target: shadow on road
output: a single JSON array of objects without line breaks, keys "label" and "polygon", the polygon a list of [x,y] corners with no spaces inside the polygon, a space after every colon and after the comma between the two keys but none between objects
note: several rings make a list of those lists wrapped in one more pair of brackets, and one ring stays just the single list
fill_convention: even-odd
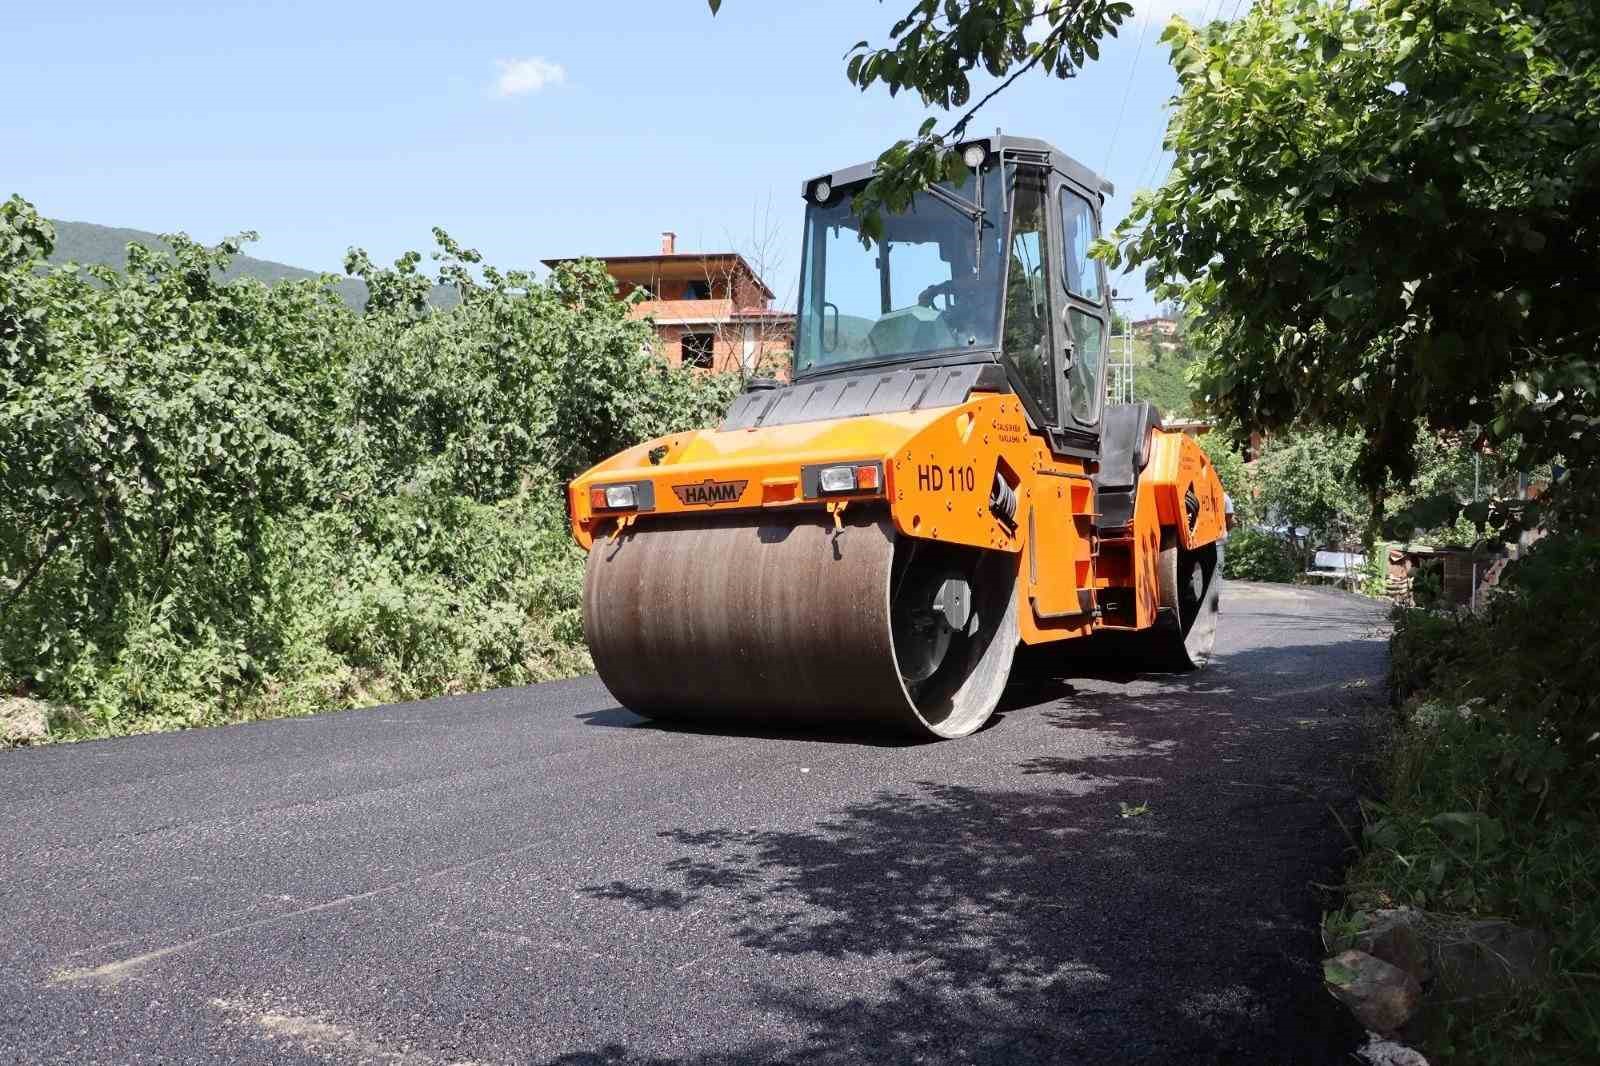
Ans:
[{"label": "shadow on road", "polygon": [[[858,728],[843,728],[836,725],[817,728],[793,727],[764,727],[750,722],[687,723],[652,720],[618,705],[580,713],[573,716],[588,725],[606,728],[657,730],[670,733],[890,747],[912,747],[941,741],[864,724]],[[994,715],[978,732],[984,732],[1002,725],[1008,712],[1028,708],[1072,693],[1071,679],[1093,678],[1117,685],[1145,679],[1164,681],[1183,676],[1143,672],[1122,666],[1099,669],[1083,659],[1064,660],[1057,649],[1032,649],[1025,647],[1019,649],[1012,675]]]},{"label": "shadow on road", "polygon": [[[574,717],[589,725],[607,728],[649,730],[694,736],[736,737],[782,741],[803,741],[892,748],[917,746],[930,742],[923,738],[867,728],[849,730],[836,727],[819,729],[791,728],[764,728],[736,723],[719,724],[701,723],[692,724],[658,721],[645,718],[619,705],[596,711],[580,713]],[[989,728],[995,723],[992,719],[984,728]]]},{"label": "shadow on road", "polygon": [[842,1002],[825,988],[766,987],[757,1004],[806,1036],[679,1060],[642,1056],[617,1045],[554,1060],[563,1064],[926,1061],[1016,1062],[1342,1063],[1361,1034],[1321,989],[1317,932],[1321,907],[1311,883],[1336,880],[1346,843],[1331,812],[1354,802],[1344,765],[1358,747],[1359,711],[1374,696],[1358,683],[1382,659],[1369,639],[1245,649],[1222,657],[1211,672],[1149,684],[1130,677],[1025,675],[1007,701],[1015,715],[1037,714],[1048,727],[1076,732],[1070,755],[1052,752],[1047,740],[1013,766],[996,768],[994,787],[925,782],[843,808],[802,832],[679,827],[660,833],[682,850],[648,881],[589,885],[588,895],[642,911],[699,909],[724,923],[726,936],[767,957],[820,956],[850,967],[881,965],[917,976],[894,981],[883,1000]]}]

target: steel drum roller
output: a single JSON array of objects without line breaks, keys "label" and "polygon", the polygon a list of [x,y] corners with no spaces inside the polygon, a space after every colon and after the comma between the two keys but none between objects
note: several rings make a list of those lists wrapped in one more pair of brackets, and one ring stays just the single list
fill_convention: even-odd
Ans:
[{"label": "steel drum roller", "polygon": [[[640,522],[616,537],[597,539],[588,557],[584,612],[586,637],[599,675],[621,704],[643,715],[661,720],[761,727],[883,726],[929,737],[962,737],[986,720],[1001,695],[1017,641],[1014,556],[991,552],[954,553],[942,546],[899,538],[881,508],[848,511],[841,530],[822,511],[747,513]],[[958,634],[941,634],[939,667],[926,680],[905,681],[897,649],[910,655],[908,617],[932,618],[922,593],[930,573],[957,574],[971,585],[971,619]]]}]

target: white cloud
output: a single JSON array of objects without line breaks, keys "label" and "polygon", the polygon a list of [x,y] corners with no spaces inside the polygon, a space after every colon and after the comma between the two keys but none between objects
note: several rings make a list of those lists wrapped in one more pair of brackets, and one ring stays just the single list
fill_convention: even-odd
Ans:
[{"label": "white cloud", "polygon": [[502,97],[519,96],[537,92],[548,86],[563,84],[566,78],[566,72],[563,66],[540,57],[531,57],[526,59],[502,60],[497,61],[500,72],[495,85],[495,93]]}]

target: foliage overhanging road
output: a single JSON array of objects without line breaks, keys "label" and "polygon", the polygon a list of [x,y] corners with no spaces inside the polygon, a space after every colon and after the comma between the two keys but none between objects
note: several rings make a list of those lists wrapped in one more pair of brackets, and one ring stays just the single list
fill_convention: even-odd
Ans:
[{"label": "foliage overhanging road", "polygon": [[1335,881],[1345,843],[1329,807],[1348,810],[1361,715],[1379,695],[1384,652],[1376,605],[1341,593],[1236,584],[1226,589],[1218,662],[1196,678],[1034,680],[1015,687],[998,722],[963,742],[905,747],[845,738],[705,735],[641,726],[591,679],[322,717],[8,753],[0,761],[0,1060],[26,1062],[709,1063],[762,1062],[1339,1062],[1358,1034],[1320,987],[1317,882]]}]

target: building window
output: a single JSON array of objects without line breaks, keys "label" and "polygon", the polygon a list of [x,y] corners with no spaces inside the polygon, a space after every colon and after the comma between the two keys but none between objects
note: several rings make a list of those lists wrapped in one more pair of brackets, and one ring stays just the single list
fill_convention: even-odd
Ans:
[{"label": "building window", "polygon": [[692,280],[685,283],[684,294],[683,298],[687,300],[708,300],[712,298],[711,286],[708,281],[698,280]]},{"label": "building window", "polygon": [[712,369],[714,365],[714,345],[715,335],[711,333],[686,333],[682,335],[680,343],[681,361],[683,365],[704,369]]}]

